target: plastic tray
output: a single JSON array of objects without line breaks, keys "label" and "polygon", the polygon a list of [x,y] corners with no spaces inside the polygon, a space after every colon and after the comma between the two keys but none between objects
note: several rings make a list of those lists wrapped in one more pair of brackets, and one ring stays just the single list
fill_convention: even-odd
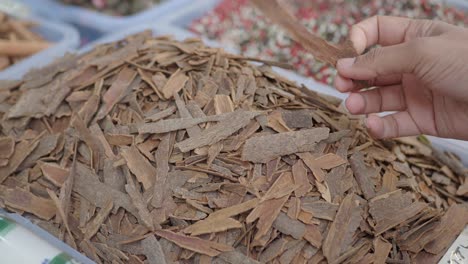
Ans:
[{"label": "plastic tray", "polygon": [[54,43],[51,47],[27,58],[18,63],[15,64],[0,72],[0,80],[14,80],[19,79],[32,68],[45,66],[57,58],[62,56],[67,52],[75,50],[79,44],[79,33],[73,28],[64,24],[50,22],[43,19],[33,17],[27,19],[36,23],[39,25],[34,30],[47,40]]},{"label": "plastic tray", "polygon": [[77,251],[61,241],[43,229],[34,224],[27,219],[17,214],[9,213],[0,208],[0,216],[4,216],[16,222],[16,223],[30,231],[51,245],[62,251],[66,253],[77,261],[81,264],[93,264],[95,263]]},{"label": "plastic tray", "polygon": [[81,27],[104,33],[115,32],[127,27],[133,26],[140,23],[147,22],[154,23],[161,20],[166,16],[171,15],[173,11],[177,10],[190,5],[194,0],[168,0],[157,5],[147,10],[128,16],[112,16],[84,8],[75,6],[62,4],[56,0],[21,0],[26,3],[36,12],[50,19],[56,19],[80,26]]}]

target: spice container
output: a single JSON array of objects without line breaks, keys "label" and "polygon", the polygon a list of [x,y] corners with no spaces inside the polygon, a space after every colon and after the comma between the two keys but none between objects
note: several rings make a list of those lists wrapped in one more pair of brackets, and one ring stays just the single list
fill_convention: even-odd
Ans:
[{"label": "spice container", "polygon": [[66,5],[58,1],[52,0],[22,0],[43,16],[51,19],[55,19],[76,25],[83,28],[102,33],[113,32],[117,32],[122,29],[142,23],[155,23],[161,20],[166,16],[171,15],[174,11],[190,5],[194,2],[191,0],[168,0],[160,3],[151,8],[132,15],[119,17],[108,15],[84,8],[76,6]]},{"label": "spice container", "polygon": [[40,67],[46,65],[55,59],[64,55],[66,52],[74,50],[79,45],[79,36],[75,29],[67,25],[47,21],[40,18],[33,17],[26,20],[38,25],[33,28],[33,31],[52,44],[49,47],[43,50],[16,63],[0,72],[0,80],[12,80],[21,78],[26,72],[35,67]]},{"label": "spice container", "polygon": [[59,240],[30,222],[30,221],[16,214],[9,214],[0,208],[0,254],[2,263],[36,263],[59,264],[92,264],[93,262]]}]

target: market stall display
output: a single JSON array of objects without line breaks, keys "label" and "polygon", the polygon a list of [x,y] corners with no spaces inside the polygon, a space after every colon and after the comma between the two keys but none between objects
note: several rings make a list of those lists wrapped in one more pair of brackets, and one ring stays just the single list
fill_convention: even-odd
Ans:
[{"label": "market stall display", "polygon": [[[300,74],[311,77],[323,83],[332,84],[335,71],[326,64],[315,61],[312,55],[290,39],[285,32],[265,19],[263,15],[250,4],[248,0],[219,0],[214,9],[204,10],[203,15],[187,26],[191,31],[229,46],[235,46],[245,55],[291,63]],[[466,25],[468,21],[466,12],[445,6],[445,1],[437,0],[380,0],[376,1],[364,0],[339,0],[327,1],[323,0],[317,1],[293,0],[287,2],[297,18],[308,28],[313,32],[334,43],[339,43],[345,40],[349,33],[350,27],[357,22],[376,14],[383,15],[404,16],[414,18],[425,18],[436,19],[459,25]],[[185,16],[190,14],[181,14]]]},{"label": "market stall display", "polygon": [[49,66],[30,73],[21,81],[1,83],[0,111],[2,118],[0,145],[0,207],[22,214],[98,263],[170,263],[175,260],[204,262],[216,259],[230,263],[253,263],[273,261],[292,263],[328,261],[361,263],[375,261],[433,263],[439,259],[468,222],[466,170],[456,156],[433,149],[424,137],[382,141],[375,141],[368,136],[360,118],[347,115],[339,106],[340,100],[322,96],[274,73],[266,60],[262,66],[252,66],[247,58],[207,47],[194,38],[179,42],[167,37],[153,38],[149,32],[144,32],[114,43],[102,45],[82,55],[69,55]]},{"label": "market stall display", "polygon": [[156,4],[159,4],[163,0],[60,0],[65,4],[75,5],[105,13],[109,15],[118,16],[123,16],[132,15],[136,13],[140,12],[152,7]]}]

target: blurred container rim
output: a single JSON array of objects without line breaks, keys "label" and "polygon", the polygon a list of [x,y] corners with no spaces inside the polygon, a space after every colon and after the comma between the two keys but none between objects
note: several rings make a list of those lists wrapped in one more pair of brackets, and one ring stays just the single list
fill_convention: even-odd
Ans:
[{"label": "blurred container rim", "polygon": [[117,32],[123,27],[130,27],[143,22],[149,22],[153,23],[161,20],[165,17],[170,15],[177,10],[190,5],[195,0],[166,0],[148,9],[129,16],[113,16],[77,6],[68,5],[58,2],[58,0],[20,0],[32,7],[32,10],[39,14],[48,18],[59,20],[95,30],[103,33],[112,32]]}]

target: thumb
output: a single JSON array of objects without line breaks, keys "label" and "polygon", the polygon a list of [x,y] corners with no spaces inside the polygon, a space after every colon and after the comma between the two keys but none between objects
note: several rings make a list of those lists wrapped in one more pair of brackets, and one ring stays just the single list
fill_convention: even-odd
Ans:
[{"label": "thumb", "polygon": [[408,73],[413,73],[421,58],[421,50],[420,41],[412,41],[392,46],[375,48],[364,54],[355,58],[350,58],[340,59],[337,64],[338,73],[343,77],[355,80],[372,80],[380,76]]}]

